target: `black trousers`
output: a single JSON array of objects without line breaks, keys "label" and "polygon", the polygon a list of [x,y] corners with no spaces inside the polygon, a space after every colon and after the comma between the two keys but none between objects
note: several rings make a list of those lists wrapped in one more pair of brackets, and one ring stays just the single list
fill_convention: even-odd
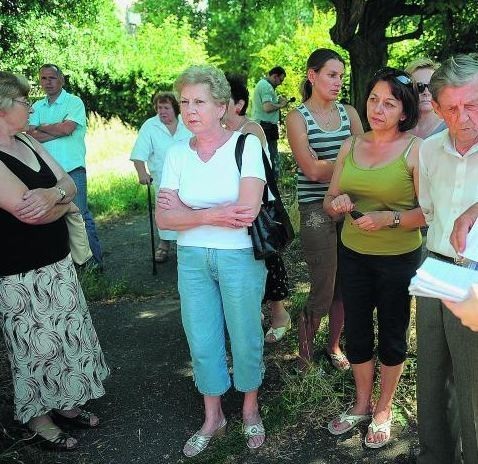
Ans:
[{"label": "black trousers", "polygon": [[419,264],[421,256],[421,248],[405,254],[390,256],[361,254],[349,249],[342,245],[339,250],[339,254],[341,287],[345,314],[345,335],[347,356],[351,363],[356,364],[367,362],[373,358],[375,342],[373,312],[377,307],[378,333],[378,357],[382,364],[389,366],[394,366],[400,364],[406,359],[407,349],[407,332],[410,316],[410,304],[411,298],[408,292],[409,283]]}]

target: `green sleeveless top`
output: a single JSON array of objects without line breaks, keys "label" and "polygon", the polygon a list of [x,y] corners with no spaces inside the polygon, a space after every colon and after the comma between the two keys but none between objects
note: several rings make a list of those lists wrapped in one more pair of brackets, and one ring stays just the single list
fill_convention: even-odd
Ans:
[{"label": "green sleeveless top", "polygon": [[[398,158],[383,166],[375,168],[367,168],[359,166],[355,163],[353,153],[355,141],[355,136],[352,141],[351,148],[344,161],[344,165],[339,184],[340,191],[348,194],[356,206],[356,210],[364,213],[375,211],[405,211],[417,207],[417,200],[414,189],[413,176],[405,162],[415,138],[412,139],[402,154]],[[365,231],[351,224],[353,220],[350,215],[346,213],[342,235],[343,245],[359,253],[374,255],[397,255],[413,251],[421,246],[421,235],[419,229],[392,228],[386,227],[376,231]]]}]

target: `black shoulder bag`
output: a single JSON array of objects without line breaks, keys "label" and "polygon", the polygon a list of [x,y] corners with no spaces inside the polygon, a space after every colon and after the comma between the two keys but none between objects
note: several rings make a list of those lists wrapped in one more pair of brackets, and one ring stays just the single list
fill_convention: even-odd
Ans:
[{"label": "black shoulder bag", "polygon": [[[254,254],[256,260],[261,260],[280,253],[291,243],[295,235],[290,219],[281,199],[272,170],[264,150],[262,150],[262,156],[267,182],[264,188],[262,199],[262,204],[258,215],[248,230],[249,235],[251,236]],[[241,134],[237,141],[235,152],[236,161],[239,172],[241,172],[242,166],[242,158],[245,141],[247,134]],[[275,198],[272,202],[268,200],[268,187]]]}]

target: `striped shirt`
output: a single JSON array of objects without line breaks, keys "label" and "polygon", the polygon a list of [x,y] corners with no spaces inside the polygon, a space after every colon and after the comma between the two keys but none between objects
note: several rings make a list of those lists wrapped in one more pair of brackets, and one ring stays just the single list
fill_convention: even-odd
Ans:
[{"label": "striped shirt", "polygon": [[[350,120],[344,106],[336,102],[335,104],[339,112],[341,123],[339,129],[332,131],[326,131],[321,128],[314,119],[305,105],[301,104],[297,109],[303,115],[307,128],[307,133],[310,147],[314,150],[317,159],[335,161],[343,141],[351,135],[351,129]],[[330,183],[322,183],[313,181],[306,177],[299,166],[297,176],[297,193],[299,203],[309,203],[323,200]]]}]

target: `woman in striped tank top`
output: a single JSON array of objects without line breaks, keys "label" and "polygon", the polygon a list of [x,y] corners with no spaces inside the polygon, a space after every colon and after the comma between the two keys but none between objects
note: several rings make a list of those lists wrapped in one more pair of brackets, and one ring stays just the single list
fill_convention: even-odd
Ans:
[{"label": "woman in striped tank top", "polygon": [[348,105],[343,105],[336,102],[342,86],[344,70],[344,60],[335,51],[327,49],[317,49],[310,56],[307,62],[307,72],[302,91],[302,104],[296,109],[289,113],[286,120],[288,140],[298,165],[297,189],[301,222],[301,241],[311,280],[311,287],[306,307],[299,319],[299,351],[300,369],[306,369],[313,357],[313,341],[323,316],[329,313],[329,339],[326,353],[335,367],[340,370],[349,369],[350,364],[338,345],[343,325],[343,308],[339,291],[336,285],[337,257],[337,224],[323,210],[323,202],[333,171],[336,158],[342,142],[352,134],[362,134],[363,130],[361,122],[355,109]]}]

